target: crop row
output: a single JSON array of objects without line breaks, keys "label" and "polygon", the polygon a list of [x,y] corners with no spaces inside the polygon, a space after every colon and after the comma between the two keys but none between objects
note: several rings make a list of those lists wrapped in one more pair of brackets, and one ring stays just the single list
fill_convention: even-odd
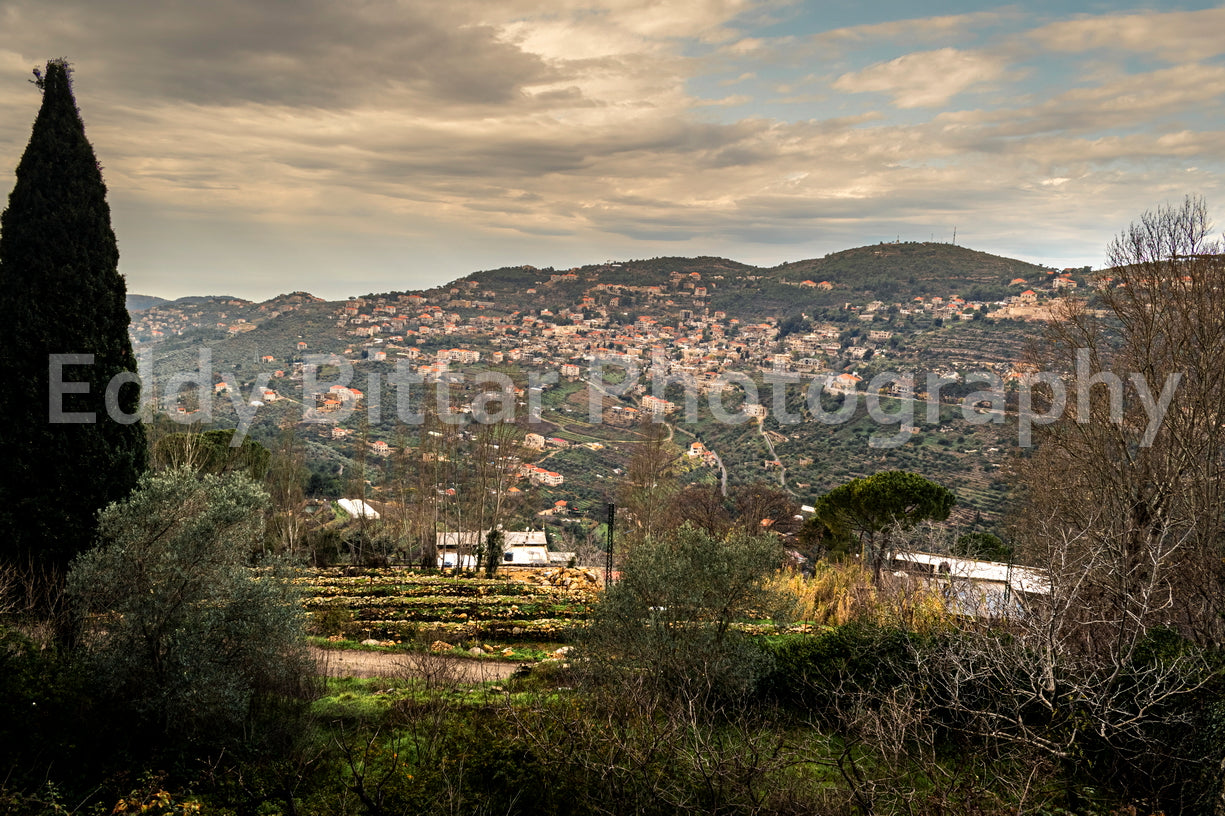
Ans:
[{"label": "crop row", "polygon": [[567,590],[563,588],[529,586],[524,589],[512,586],[466,587],[462,585],[451,587],[434,585],[392,584],[375,585],[363,583],[337,584],[325,584],[303,583],[302,587],[308,597],[321,598],[417,598],[428,599],[434,597],[461,598],[470,599],[501,598],[515,601],[548,598],[560,599],[578,597],[594,598],[594,594],[580,590]]},{"label": "crop row", "polygon": [[576,610],[586,613],[590,606],[577,600],[571,602],[550,598],[526,599],[519,597],[495,596],[476,598],[459,598],[440,596],[416,597],[346,596],[342,597],[313,597],[305,599],[304,606],[310,611],[329,609],[362,609],[375,608],[445,612],[454,609],[474,614],[491,611],[504,611],[532,617],[553,611]]},{"label": "crop row", "polygon": [[534,640],[563,640],[567,632],[587,618],[596,594],[585,590],[572,590],[523,582],[443,577],[392,569],[359,571],[335,569],[308,571],[295,580],[305,594],[304,605],[311,617],[311,628],[316,634],[361,639],[395,640],[470,637]]}]

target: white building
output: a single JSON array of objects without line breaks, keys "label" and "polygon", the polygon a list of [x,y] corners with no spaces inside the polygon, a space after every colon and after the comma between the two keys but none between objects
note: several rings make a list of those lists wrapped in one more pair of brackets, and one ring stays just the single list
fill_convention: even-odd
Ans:
[{"label": "white building", "polygon": [[[520,567],[544,567],[559,561],[564,564],[573,557],[573,553],[549,553],[546,535],[543,531],[504,531],[502,565]],[[489,531],[473,531],[446,532],[439,534],[437,541],[439,567],[458,567],[462,569],[476,569],[477,551],[483,546]]]},{"label": "white building", "polygon": [[378,519],[381,515],[363,500],[342,498],[337,501],[337,505],[352,517],[357,518]]},{"label": "white building", "polygon": [[975,617],[999,617],[1023,614],[1025,597],[1050,594],[1050,581],[1044,570],[1004,563],[977,560],[946,555],[917,552],[897,552],[891,557],[890,566],[897,576],[907,575],[916,576],[929,586],[940,588],[955,613]]}]

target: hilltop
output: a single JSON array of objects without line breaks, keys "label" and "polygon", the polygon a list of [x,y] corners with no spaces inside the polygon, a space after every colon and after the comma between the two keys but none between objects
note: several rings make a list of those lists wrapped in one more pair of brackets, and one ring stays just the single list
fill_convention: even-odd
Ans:
[{"label": "hilltop", "polygon": [[154,306],[160,305],[169,302],[167,299],[155,296],[128,293],[126,296],[126,307],[129,312],[137,312],[146,310]]},{"label": "hilltop", "polygon": [[1043,279],[1050,270],[1045,267],[945,243],[910,242],[882,244],[854,248],[813,259],[784,264],[770,270],[770,275],[781,281],[799,283],[806,280],[831,282],[834,292],[883,300],[907,297],[926,297],[954,291],[967,299],[990,300],[1003,295],[1010,281],[1016,278]]}]

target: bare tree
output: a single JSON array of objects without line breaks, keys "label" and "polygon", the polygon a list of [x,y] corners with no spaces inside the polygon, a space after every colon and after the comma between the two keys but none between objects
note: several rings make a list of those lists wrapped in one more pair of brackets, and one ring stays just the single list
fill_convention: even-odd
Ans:
[{"label": "bare tree", "polygon": [[394,547],[397,557],[403,558],[411,551],[414,538],[413,514],[411,508],[414,498],[414,480],[416,470],[419,464],[414,457],[406,427],[401,423],[397,423],[394,434],[393,449],[386,486],[387,499],[383,516],[385,531],[394,541]]},{"label": "bare tree", "polygon": [[[1140,633],[1153,626],[1169,626],[1203,644],[1225,643],[1225,566],[1221,542],[1225,540],[1225,340],[1225,255],[1219,242],[1211,240],[1205,202],[1188,197],[1180,206],[1166,206],[1145,214],[1114,240],[1109,249],[1111,268],[1102,273],[1095,303],[1068,298],[1037,362],[1046,370],[1072,375],[1060,420],[1046,427],[1037,452],[1021,471],[1028,501],[1018,532],[1024,556],[1035,562],[1073,561],[1065,567],[1089,571],[1077,580],[1077,607],[1093,625],[1086,647],[1125,654]],[[1051,391],[1049,407],[1058,408],[1059,395]],[[1072,545],[1085,549],[1084,555],[1068,552]]]},{"label": "bare tree", "polygon": [[750,533],[770,531],[782,534],[795,532],[800,526],[796,519],[801,507],[788,492],[763,481],[746,485],[738,485],[733,489],[731,498],[736,510],[738,524]]},{"label": "bare tree", "polygon": [[560,550],[574,553],[576,566],[596,568],[603,567],[606,562],[606,541],[598,535],[601,529],[598,525],[583,523],[578,524],[563,524],[555,527],[552,534]]},{"label": "bare tree", "polygon": [[[502,526],[508,509],[509,489],[517,478],[521,462],[523,430],[510,420],[478,424],[472,438],[469,477],[470,486],[468,499],[471,506],[470,516],[476,530],[483,535]],[[477,571],[484,565],[491,576],[496,567],[491,558],[500,559],[500,552],[493,556],[483,548],[477,553]]]},{"label": "bare tree", "polygon": [[346,497],[357,501],[358,512],[353,525],[348,534],[349,546],[352,563],[363,564],[371,555],[369,546],[372,536],[373,520],[366,511],[367,504],[369,475],[368,470],[368,452],[370,440],[370,432],[368,422],[364,414],[354,448],[346,491]]},{"label": "bare tree", "polygon": [[209,459],[208,447],[204,442],[202,431],[191,429],[173,432],[162,430],[150,436],[150,464],[154,470],[169,470],[178,467],[184,467],[194,470],[201,470]]},{"label": "bare tree", "polygon": [[828,716],[833,720],[813,727],[815,731],[832,735],[810,746],[812,765],[832,765],[843,782],[845,809],[865,814],[1026,813],[1046,812],[1051,800],[1043,789],[1053,777],[1053,766],[1022,746],[993,743],[950,751],[947,732],[931,710],[933,702],[920,684],[903,684],[870,688],[846,681],[835,686]]},{"label": "bare tree", "polygon": [[267,532],[277,550],[282,553],[297,554],[302,544],[306,529],[305,496],[303,486],[308,474],[305,462],[305,453],[291,423],[286,423],[282,430],[278,445],[272,454],[266,482],[271,501]]},{"label": "bare tree", "polygon": [[[1225,257],[1221,243],[1212,239],[1204,201],[1189,198],[1142,215],[1109,245],[1110,268],[1101,272],[1093,299],[1066,298],[1034,363],[1041,369],[1040,405],[1053,420],[1038,436],[1039,449],[1018,467],[1025,498],[1014,528],[1020,558],[1048,575],[1048,590],[1028,598],[1024,615],[1008,622],[1011,636],[965,638],[924,666],[972,731],[1029,745],[1068,769],[1085,763],[1091,752],[1099,773],[1137,792],[1143,787],[1165,807],[1190,808],[1184,797],[1204,796],[1202,781],[1220,773],[1204,765],[1221,761],[1188,738],[1201,714],[1200,695],[1217,674],[1196,645],[1216,647],[1225,642],[1225,460],[1225,368]],[[1187,769],[1201,775],[1201,786],[1187,785]]]},{"label": "bare tree", "polygon": [[[435,465],[434,474],[437,478],[435,490],[441,529],[447,531],[469,532],[473,505],[468,499],[472,486],[473,473],[467,461],[463,443],[465,433],[458,424],[440,420],[435,427]],[[479,542],[475,536],[460,536],[459,541],[459,558],[457,565],[474,556]]]},{"label": "bare tree", "polygon": [[688,522],[717,536],[722,536],[730,530],[733,522],[725,500],[718,485],[703,485],[689,485],[676,494],[671,512],[680,523]]},{"label": "bare tree", "polygon": [[418,465],[415,471],[415,498],[412,511],[412,525],[420,556],[420,565],[424,568],[434,568],[438,566],[437,534],[441,518],[441,486],[448,470],[446,445],[442,444],[445,430],[433,412],[427,414],[424,422],[420,427],[420,443],[417,451]]},{"label": "bare tree", "polygon": [[675,474],[678,452],[675,445],[669,440],[669,428],[665,423],[649,418],[638,427],[643,440],[638,443],[618,490],[619,503],[628,522],[627,540],[631,545],[644,539],[657,536],[678,521],[668,512],[673,498],[678,489]]},{"label": "bare tree", "polygon": [[[471,508],[466,498],[471,485],[471,473],[464,456],[461,428],[456,423],[444,421],[433,411],[427,409],[424,422],[420,427],[420,442],[417,452],[418,463],[415,473],[413,492],[415,496],[411,513],[411,523],[422,568],[438,567],[438,536],[441,531],[464,531]],[[461,558],[472,554],[471,542],[465,541],[460,553]]]}]

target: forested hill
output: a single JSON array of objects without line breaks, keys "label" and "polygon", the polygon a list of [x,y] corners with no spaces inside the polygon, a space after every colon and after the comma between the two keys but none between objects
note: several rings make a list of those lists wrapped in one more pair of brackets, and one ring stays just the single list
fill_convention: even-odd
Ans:
[{"label": "forested hill", "polygon": [[800,282],[806,280],[831,282],[835,290],[858,297],[867,296],[886,301],[953,293],[970,300],[994,300],[1001,296],[1011,280],[1018,278],[1034,279],[1045,278],[1048,268],[946,243],[915,242],[880,244],[849,249],[820,258],[789,263],[771,269],[767,274],[781,281]]},{"label": "forested hill", "polygon": [[907,302],[916,297],[961,297],[969,301],[996,301],[1018,291],[1009,283],[1020,277],[1033,287],[1047,282],[1052,269],[947,243],[884,243],[856,248],[766,269],[719,257],[668,257],[606,262],[563,270],[522,266],[480,271],[433,290],[440,293],[459,284],[473,298],[497,299],[502,305],[512,301],[521,309],[537,309],[559,304],[598,285],[626,287],[659,287],[662,297],[693,296],[700,288],[705,305],[744,318],[781,317],[812,309],[862,301]]}]

